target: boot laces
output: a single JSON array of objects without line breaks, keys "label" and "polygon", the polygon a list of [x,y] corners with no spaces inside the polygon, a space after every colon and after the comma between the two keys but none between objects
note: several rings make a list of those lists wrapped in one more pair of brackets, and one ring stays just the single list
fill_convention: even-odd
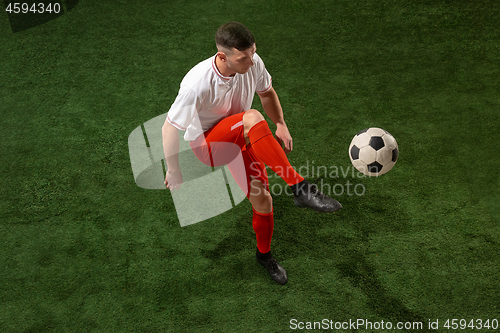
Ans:
[{"label": "boot laces", "polygon": [[273,270],[274,271],[278,270],[278,264],[275,258],[273,258],[268,261],[267,266]]}]

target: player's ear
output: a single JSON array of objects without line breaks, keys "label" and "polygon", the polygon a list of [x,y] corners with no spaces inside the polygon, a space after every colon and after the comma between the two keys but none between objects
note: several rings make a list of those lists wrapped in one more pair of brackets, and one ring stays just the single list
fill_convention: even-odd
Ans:
[{"label": "player's ear", "polygon": [[222,52],[224,51],[220,51],[217,53],[217,57],[218,57],[224,62],[228,61],[227,60],[227,56],[226,53]]}]

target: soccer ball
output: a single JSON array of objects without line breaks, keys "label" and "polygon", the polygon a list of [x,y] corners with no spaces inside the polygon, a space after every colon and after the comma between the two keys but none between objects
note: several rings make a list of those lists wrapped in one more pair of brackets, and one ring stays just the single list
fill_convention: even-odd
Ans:
[{"label": "soccer ball", "polygon": [[380,128],[373,127],[362,130],[354,136],[349,147],[349,153],[350,159],[354,167],[363,174],[370,176],[378,176],[383,174],[392,169],[396,162],[399,154],[397,142],[391,134]]}]

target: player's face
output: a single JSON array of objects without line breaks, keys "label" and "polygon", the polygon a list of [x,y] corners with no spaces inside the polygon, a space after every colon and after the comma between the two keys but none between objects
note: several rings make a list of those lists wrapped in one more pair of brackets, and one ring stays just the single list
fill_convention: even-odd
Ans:
[{"label": "player's face", "polygon": [[232,71],[237,73],[242,74],[246,73],[254,64],[253,57],[256,52],[256,45],[254,45],[248,49],[241,51],[233,48],[233,52],[227,58],[227,67]]}]

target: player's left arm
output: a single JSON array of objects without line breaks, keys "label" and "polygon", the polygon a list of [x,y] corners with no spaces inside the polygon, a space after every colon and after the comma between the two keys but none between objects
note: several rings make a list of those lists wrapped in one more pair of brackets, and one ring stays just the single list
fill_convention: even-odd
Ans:
[{"label": "player's left arm", "polygon": [[275,134],[276,138],[279,142],[284,144],[285,153],[289,153],[293,149],[292,138],[289,132],[286,124],[284,120],[283,112],[277,93],[272,86],[269,90],[263,93],[258,93],[262,105],[265,112],[274,123],[277,127]]}]

